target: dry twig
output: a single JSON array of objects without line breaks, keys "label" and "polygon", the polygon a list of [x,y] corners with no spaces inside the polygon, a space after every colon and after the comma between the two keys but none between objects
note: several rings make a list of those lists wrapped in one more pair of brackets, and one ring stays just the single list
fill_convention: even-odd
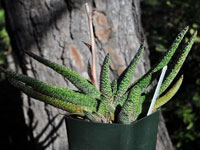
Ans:
[{"label": "dry twig", "polygon": [[96,65],[95,54],[94,45],[95,47],[94,36],[92,22],[93,15],[90,12],[89,8],[88,3],[85,3],[85,6],[88,18],[89,25],[90,35],[91,44],[92,58],[92,82],[98,90],[98,86],[96,72]]}]

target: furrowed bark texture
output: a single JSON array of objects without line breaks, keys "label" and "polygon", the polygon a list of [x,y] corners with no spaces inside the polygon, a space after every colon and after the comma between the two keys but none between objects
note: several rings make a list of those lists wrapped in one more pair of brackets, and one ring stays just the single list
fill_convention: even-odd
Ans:
[{"label": "furrowed bark texture", "polygon": [[[5,10],[6,8],[7,25],[11,38],[17,71],[21,71],[26,74],[54,85],[66,87],[74,88],[69,82],[53,71],[24,55],[23,50],[34,52],[36,54],[73,69],[85,77],[89,78],[87,71],[88,63],[91,59],[91,55],[89,50],[81,41],[90,43],[88,22],[84,5],[85,1],[79,0],[8,0],[4,0]],[[117,0],[115,1],[101,0],[88,1],[90,7],[94,10],[93,22],[95,38],[97,66],[97,76],[100,72],[99,68],[102,63],[106,53],[110,53],[111,61],[110,67],[112,71],[111,75],[111,79],[117,78],[133,57],[144,39],[143,33],[140,21],[140,9],[139,0]],[[64,150],[68,149],[68,144],[65,126],[62,115],[56,115],[62,111],[35,100],[31,100],[27,96],[23,95],[23,107],[26,123],[29,127],[30,131],[27,138],[32,142],[36,149],[59,150]],[[150,65],[148,57],[148,50],[146,49],[134,75],[135,78],[139,77],[149,69]],[[161,123],[162,127],[160,128],[165,134],[157,136],[166,140],[161,140],[157,149],[162,150],[166,149],[170,150],[170,140],[169,140],[165,126]],[[165,141],[167,143],[167,149],[166,146]]]}]

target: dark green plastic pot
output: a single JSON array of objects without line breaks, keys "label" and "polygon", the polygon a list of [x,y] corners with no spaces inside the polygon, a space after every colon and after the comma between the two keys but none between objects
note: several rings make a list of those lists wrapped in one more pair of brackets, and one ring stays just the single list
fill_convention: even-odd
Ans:
[{"label": "dark green plastic pot", "polygon": [[158,124],[159,116],[159,112],[157,112],[147,117],[145,117],[133,123],[128,125],[116,124],[93,123],[82,120],[75,119],[67,117],[66,118],[66,122],[68,135],[69,147],[70,150],[155,150],[156,145],[157,133]]}]

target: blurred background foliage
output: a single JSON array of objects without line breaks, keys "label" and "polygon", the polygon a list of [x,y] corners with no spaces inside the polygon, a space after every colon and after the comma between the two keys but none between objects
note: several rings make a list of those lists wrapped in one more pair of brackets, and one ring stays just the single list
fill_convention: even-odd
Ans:
[{"label": "blurred background foliage", "polygon": [[[11,52],[12,48],[10,43],[10,39],[6,30],[6,29],[5,25],[6,27],[5,14],[4,9],[3,9],[1,4],[1,0],[0,1],[0,65],[3,66],[7,66],[7,63],[6,56]],[[4,77],[3,74],[0,73],[0,82],[3,82],[4,81]]]},{"label": "blurred background foliage", "polygon": [[7,32],[5,26],[5,13],[3,9],[1,8],[1,4],[0,6],[0,65],[6,65],[6,56],[11,50],[12,49],[10,44],[10,40]]},{"label": "blurred background foliage", "polygon": [[[191,150],[195,149],[200,149],[200,92],[200,38],[198,35],[196,42],[185,63],[180,73],[180,74],[184,74],[184,81],[182,86],[180,90],[173,99],[162,109],[164,114],[169,132],[174,145],[175,149]],[[200,26],[200,1],[194,0],[143,0],[141,4],[143,25],[148,42],[150,51],[151,64],[154,64],[157,60],[167,49],[173,41],[176,36],[185,26],[189,25],[190,27],[189,34],[192,34],[195,30],[199,30]],[[6,65],[6,56],[11,50],[10,40],[8,35],[6,31],[5,25],[4,10],[0,7],[0,65]],[[184,42],[185,42],[189,39],[186,38]]]},{"label": "blurred background foliage", "polygon": [[[173,99],[166,105],[162,108],[169,132],[171,138],[176,149],[187,150],[194,150],[200,149],[200,39],[199,33],[194,46],[182,68],[179,75],[184,74],[184,79],[183,84],[180,90]],[[188,35],[189,36],[194,33],[195,30],[199,31],[200,25],[200,1],[194,0],[143,0],[141,4],[142,16],[142,21],[145,32],[149,46],[151,63],[154,64],[161,55],[168,49],[178,33],[186,26],[189,25],[190,29]],[[185,42],[189,39],[187,37],[184,42]]]}]

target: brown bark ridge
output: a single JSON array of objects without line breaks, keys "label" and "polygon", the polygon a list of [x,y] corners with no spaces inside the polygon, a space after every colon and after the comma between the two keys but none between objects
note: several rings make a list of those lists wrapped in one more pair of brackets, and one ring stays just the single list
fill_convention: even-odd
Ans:
[{"label": "brown bark ridge", "polygon": [[[55,85],[60,86],[74,88],[69,82],[53,71],[24,55],[22,50],[27,50],[58,63],[71,68],[85,77],[89,79],[87,71],[88,63],[91,59],[91,55],[89,50],[81,41],[90,43],[88,22],[84,5],[85,1],[79,0],[13,0],[4,0],[4,3],[6,11],[7,25],[11,38],[17,71],[21,70],[25,74]],[[97,66],[97,73],[99,76],[99,69],[104,57],[106,53],[110,53],[111,59],[110,67],[112,71],[111,75],[111,79],[116,78],[125,68],[135,54],[141,43],[144,39],[144,35],[142,30],[140,18],[140,4],[139,0],[117,0],[113,1],[103,0],[88,0],[89,6],[94,10],[93,23],[95,38]],[[61,111],[41,102],[33,100],[23,94],[23,107],[25,120],[31,131],[27,138],[34,141],[35,149],[58,150],[64,150],[68,149],[68,145],[66,131],[62,115],[58,115]],[[167,131],[163,120],[159,128],[159,145],[158,150],[170,149],[170,140],[167,135]],[[145,51],[135,73],[134,79],[145,73],[150,68],[150,63],[148,57],[149,52],[146,48]]]}]

